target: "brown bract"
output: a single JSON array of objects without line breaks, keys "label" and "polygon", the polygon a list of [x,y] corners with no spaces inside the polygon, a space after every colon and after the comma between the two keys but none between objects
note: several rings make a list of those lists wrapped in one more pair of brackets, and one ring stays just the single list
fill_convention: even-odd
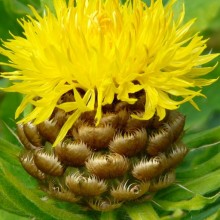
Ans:
[{"label": "brown bract", "polygon": [[121,201],[125,201],[132,200],[136,199],[140,197],[148,191],[150,184],[150,182],[138,182],[129,184],[127,180],[126,182],[123,182],[116,187],[111,190],[111,195],[116,199],[114,200]]},{"label": "brown bract", "polygon": [[174,183],[176,179],[175,177],[175,173],[173,171],[169,171],[171,172],[165,174],[164,176],[160,176],[160,177],[152,181],[149,187],[149,192],[156,192],[160,190],[169,186]]},{"label": "brown bract", "polygon": [[64,170],[64,169],[59,160],[57,156],[55,156],[52,152],[51,154],[43,151],[44,150],[37,150],[39,151],[35,151],[34,156],[34,161],[37,167],[43,172],[49,175],[54,176],[59,176],[63,174]]},{"label": "brown bract", "polygon": [[60,144],[55,147],[55,151],[58,156],[58,158],[66,164],[72,166],[82,166],[84,165],[86,160],[92,153],[92,152],[87,146],[85,143],[81,142],[67,141]]},{"label": "brown bract", "polygon": [[143,159],[133,167],[132,174],[134,177],[140,180],[149,180],[163,173],[166,168],[167,168],[166,163],[166,159],[165,155],[161,154],[161,155],[154,157],[150,158],[149,160],[145,159]]},{"label": "brown bract", "polygon": [[[52,148],[53,142],[62,125],[69,116],[59,109],[56,108],[50,119],[36,126],[32,123],[18,125],[18,134],[26,150],[20,157],[20,161],[27,172],[34,177],[39,180],[41,188],[52,197],[68,202],[86,205],[98,211],[108,211],[120,207],[124,202],[133,201],[139,201],[152,199],[153,195],[158,191],[175,183],[175,174],[174,169],[184,158],[188,150],[181,140],[185,118],[178,113],[171,111],[167,111],[167,116],[164,120],[160,121],[156,115],[149,120],[145,120],[141,121],[131,117],[131,115],[141,116],[143,114],[142,109],[136,109],[132,106],[117,101],[114,105],[103,106],[106,111],[97,126],[96,122],[94,110],[83,113],[70,129],[64,140]],[[60,104],[64,100],[71,100],[71,93],[69,93],[66,98],[60,99]],[[140,103],[136,106],[143,106],[143,103]]]},{"label": "brown bract", "polygon": [[110,211],[114,209],[119,208],[122,204],[122,202],[118,202],[113,200],[105,199],[93,199],[88,202],[88,203],[91,208],[98,211],[106,211],[104,212]]},{"label": "brown bract", "polygon": [[35,164],[32,152],[26,152],[20,156],[20,161],[25,170],[32,176],[40,180],[44,180],[46,176],[45,175]]},{"label": "brown bract", "polygon": [[89,172],[99,177],[99,178],[106,179],[119,177],[124,175],[128,169],[129,167],[129,163],[127,159],[123,156],[120,155],[116,153],[110,153],[112,154],[104,155],[94,155],[86,162],[86,166]]},{"label": "brown bract", "polygon": [[74,203],[80,200],[80,197],[78,197],[66,188],[63,187],[62,184],[56,185],[52,182],[50,182],[49,185],[48,189],[44,190],[52,197],[54,197],[60,200],[62,200],[68,202]]},{"label": "brown bract", "polygon": [[24,132],[28,140],[30,140],[31,144],[32,144],[37,147],[41,147],[42,145],[42,137],[39,133],[37,127],[37,126],[30,122],[25,124],[24,123],[23,128]]},{"label": "brown bract", "polygon": [[51,120],[45,120],[45,121],[41,123],[37,126],[38,128],[39,133],[43,136],[42,137],[51,143],[53,143],[55,140],[60,130],[60,128],[56,122]]},{"label": "brown bract", "polygon": [[147,146],[147,153],[151,155],[151,156],[155,156],[162,152],[166,151],[167,149],[171,147],[172,141],[173,140],[172,136],[172,132],[169,126],[167,124],[163,126],[162,126],[157,130],[154,131],[150,134]]},{"label": "brown bract", "polygon": [[167,159],[167,165],[169,168],[173,168],[177,166],[184,158],[188,152],[188,148],[182,143],[180,142],[176,144],[175,145],[171,150],[172,151],[168,154]]},{"label": "brown bract", "polygon": [[99,180],[97,177],[93,176],[86,177],[79,173],[75,173],[67,176],[65,181],[67,186],[75,195],[82,196],[98,196],[107,190],[107,185],[104,180]]},{"label": "brown bract", "polygon": [[101,127],[93,127],[84,125],[78,128],[78,138],[89,146],[93,149],[95,150],[103,148],[107,148],[109,143],[112,139],[114,135],[115,131],[116,130],[112,127],[108,125]]},{"label": "brown bract", "polygon": [[24,145],[26,149],[31,150],[37,148],[37,147],[32,144],[30,140],[31,139],[28,139],[24,131],[24,125],[22,124],[18,124],[17,127],[17,131],[19,138],[19,139],[23,145]]},{"label": "brown bract", "polygon": [[110,143],[109,145],[110,151],[117,153],[121,155],[127,156],[129,157],[134,156],[140,152],[146,147],[147,141],[147,133],[145,129],[140,129],[142,130],[137,130],[131,133],[125,133],[124,135],[120,134],[120,133],[116,135]]}]

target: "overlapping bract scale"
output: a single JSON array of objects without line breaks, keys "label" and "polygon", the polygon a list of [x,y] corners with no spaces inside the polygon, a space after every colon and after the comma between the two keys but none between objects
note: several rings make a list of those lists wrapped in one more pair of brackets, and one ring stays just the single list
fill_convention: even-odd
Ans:
[{"label": "overlapping bract scale", "polygon": [[[52,135],[47,135],[57,130],[60,125],[66,123],[62,117],[58,117],[61,113],[59,108],[55,109],[52,116],[49,120],[51,122],[49,126],[45,125],[48,121],[44,122],[44,135],[41,126],[31,123],[23,124],[18,126],[18,133],[21,141],[26,149],[20,156],[20,160],[23,166],[29,174],[38,179],[43,190],[53,197],[59,199],[70,202],[74,202],[89,206],[99,211],[107,211],[119,207],[124,203],[146,198],[151,199],[154,193],[174,183],[175,181],[175,168],[184,158],[188,151],[187,148],[181,141],[185,119],[181,114],[175,111],[171,111],[167,112],[167,117],[161,122],[156,114],[152,119],[138,122],[131,118],[131,114],[135,113],[139,115],[143,113],[143,104],[132,105],[124,104],[119,101],[115,101],[114,105],[106,105],[104,113],[100,125],[96,126],[94,111],[85,113],[80,117],[69,131],[64,140],[55,147],[52,147],[53,142]],[[137,93],[137,98],[141,99]],[[65,120],[69,120],[67,115]]]}]

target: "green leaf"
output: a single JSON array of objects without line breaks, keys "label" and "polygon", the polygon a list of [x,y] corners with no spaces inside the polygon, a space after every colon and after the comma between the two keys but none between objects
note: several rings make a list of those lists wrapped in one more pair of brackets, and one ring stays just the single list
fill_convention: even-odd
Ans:
[{"label": "green leaf", "polygon": [[100,220],[117,220],[117,215],[116,211],[110,211],[108,212],[102,212],[100,218]]},{"label": "green leaf", "polygon": [[[181,185],[175,187],[175,186],[169,188],[163,191],[162,191],[157,195],[159,199],[165,198],[169,198],[169,200],[174,201],[178,201],[187,199],[192,198],[192,192],[195,193],[203,195],[206,194],[219,190],[220,174],[220,169],[215,171],[201,177],[197,178],[194,179],[187,182],[181,183]],[[184,189],[184,188],[188,189],[188,191]]]},{"label": "green leaf", "polygon": [[1,220],[8,220],[12,219],[21,220],[28,220],[29,218],[16,215],[3,210],[0,210],[0,212]]},{"label": "green leaf", "polygon": [[0,153],[1,155],[0,160],[4,160],[8,163],[12,165],[19,166],[20,162],[19,164],[18,156],[20,152],[21,149],[22,148],[9,142],[1,138],[0,139]]},{"label": "green leaf", "polygon": [[215,143],[220,141],[220,135],[219,137],[220,131],[220,126],[219,126],[212,129],[200,132],[194,133],[196,134],[186,135],[183,140],[185,144],[187,144],[189,148],[193,148],[200,147],[203,145],[206,145]]},{"label": "green leaf", "polygon": [[[183,179],[196,178],[207,174],[211,172],[220,168],[220,162],[219,164],[220,158],[220,153],[219,153],[214,156],[206,161],[198,165],[195,165],[191,167],[190,171],[189,173],[189,168],[181,169],[179,168],[177,171],[177,179]],[[219,145],[220,147],[220,144]]]},{"label": "green leaf", "polygon": [[173,202],[164,200],[156,200],[156,204],[157,203],[164,209],[168,211],[173,211],[177,209],[181,209],[190,211],[194,210],[198,210],[202,209],[205,206],[214,202],[219,198],[220,198],[220,193],[219,193],[212,197],[205,197],[198,194],[195,195],[192,199],[188,200],[182,200],[177,202]]},{"label": "green leaf", "polygon": [[127,206],[125,206],[125,210],[126,210],[129,216],[132,220],[158,220],[160,219],[158,215],[152,206],[148,201],[147,203],[141,204],[135,204]]},{"label": "green leaf", "polygon": [[206,220],[216,220],[220,218],[220,210],[217,211],[217,212],[207,218]]},{"label": "green leaf", "polygon": [[6,193],[3,190],[2,186],[0,186],[1,193],[0,194],[0,210],[3,210],[8,212],[9,213],[14,213],[20,216],[25,215],[24,210],[22,210],[15,204],[14,204],[13,200],[11,201],[12,200],[8,198]]},{"label": "green leaf", "polygon": [[220,206],[220,200],[218,199],[215,203],[211,204],[204,208],[200,210],[194,211],[185,212],[184,218],[180,219],[183,220],[192,220],[192,215],[194,219],[203,220],[205,219],[206,220],[209,218],[217,220],[219,220],[218,216],[220,213],[219,214]]},{"label": "green leaf", "polygon": [[218,14],[220,7],[220,1],[212,0],[206,1],[208,0],[193,0],[195,1],[189,0],[184,0],[186,10],[185,21],[187,21],[193,18],[197,18],[197,21],[193,27],[193,28],[195,32],[199,31],[199,32],[204,30],[208,28],[210,23]]},{"label": "green leaf", "polygon": [[179,209],[177,210],[176,210],[170,215],[168,215],[161,217],[161,220],[172,220],[170,219],[175,220],[182,220],[182,218],[184,215],[184,211],[183,211]]},{"label": "green leaf", "polygon": [[1,0],[3,3],[5,8],[9,14],[19,14],[23,15],[27,14],[31,14],[31,11],[28,5],[31,5],[36,8],[39,8],[40,4],[39,0],[31,1],[33,0]]},{"label": "green leaf", "polygon": [[26,215],[29,216],[35,217],[39,219],[64,219],[68,220],[75,219],[80,219],[84,220],[88,219],[87,216],[81,214],[77,214],[73,213],[61,208],[58,208],[47,202],[43,200],[35,193],[24,184],[23,184],[17,180],[16,176],[13,175],[5,170],[4,169],[4,165],[2,162],[0,165],[1,170],[4,174],[0,174],[2,191],[6,193],[9,200],[13,201],[20,210],[23,210]]},{"label": "green leaf", "polygon": [[[81,214],[77,214],[78,209],[75,205],[75,213],[70,210],[70,211],[63,209],[62,202],[59,203],[59,206],[57,206],[49,200],[46,201],[42,200],[37,188],[36,187],[36,181],[32,178],[24,171],[19,162],[17,156],[20,152],[20,148],[1,139],[0,140],[0,148],[1,152],[0,163],[0,191],[2,195],[5,200],[3,204],[0,204],[0,208],[13,212],[12,207],[14,208],[14,212],[19,215],[24,215],[34,217],[40,219],[46,219],[50,220],[55,219],[80,219],[84,220],[89,219],[86,215]],[[74,205],[71,206],[74,207]]]},{"label": "green leaf", "polygon": [[185,6],[185,12],[184,23],[185,23],[190,20],[196,18],[196,20],[190,30],[194,33],[197,32],[201,32],[207,30],[213,30],[218,31],[220,26],[219,18],[220,12],[220,2],[215,0],[205,1],[207,0],[178,0],[174,5],[174,13],[176,18],[178,18],[180,13],[182,10],[183,3]]}]

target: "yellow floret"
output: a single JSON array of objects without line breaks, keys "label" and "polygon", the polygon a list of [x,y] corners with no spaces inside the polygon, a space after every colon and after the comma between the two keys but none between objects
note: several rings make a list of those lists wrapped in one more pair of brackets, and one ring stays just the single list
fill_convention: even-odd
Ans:
[{"label": "yellow floret", "polygon": [[[150,6],[139,0],[128,0],[125,4],[121,4],[119,0],[80,0],[76,1],[70,0],[67,5],[65,0],[54,0],[55,15],[48,8],[44,16],[39,15],[36,10],[32,8],[35,18],[29,16],[19,22],[24,31],[24,36],[13,36],[12,40],[5,42],[0,52],[9,58],[9,63],[0,63],[13,67],[16,71],[2,73],[1,76],[13,81],[13,85],[4,91],[24,93],[24,99],[16,113],[16,118],[23,112],[28,103],[35,107],[32,112],[20,121],[25,123],[31,121],[37,124],[42,122],[50,117],[55,107],[59,108],[72,113],[64,125],[54,144],[58,144],[64,137],[73,124],[83,112],[96,110],[96,119],[98,123],[102,115],[102,106],[113,102],[114,98],[132,104],[136,102],[136,98],[129,96],[143,89],[146,95],[145,112],[141,119],[149,119],[156,113],[162,120],[166,115],[165,109],[173,110],[178,108],[183,102],[189,101],[196,107],[193,98],[201,95],[201,87],[210,84],[216,80],[205,80],[200,77],[212,71],[214,67],[203,67],[201,66],[215,58],[217,54],[202,55],[207,41],[197,34],[189,36],[188,31],[195,20],[182,24],[184,16],[184,7],[178,19],[174,19],[172,7],[175,1],[170,1],[165,7],[161,0],[152,0]],[[75,101],[58,104],[59,99],[69,91],[73,91]],[[79,93],[78,89],[84,90],[84,97]]]}]

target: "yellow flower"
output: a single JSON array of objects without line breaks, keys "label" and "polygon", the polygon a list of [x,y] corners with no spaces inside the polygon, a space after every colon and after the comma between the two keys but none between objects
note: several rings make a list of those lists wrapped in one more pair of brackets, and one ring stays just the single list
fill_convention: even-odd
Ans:
[{"label": "yellow flower", "polygon": [[[1,76],[13,81],[13,85],[3,90],[11,92],[18,92],[24,94],[24,98],[16,113],[16,118],[22,113],[28,104],[32,104],[35,109],[18,123],[25,123],[29,121],[39,124],[50,117],[55,107],[65,110],[70,115],[61,130],[54,144],[55,145],[61,141],[73,124],[83,112],[95,110],[97,125],[102,115],[102,107],[107,104],[111,104],[116,98],[132,105],[137,100],[131,95],[143,89],[146,96],[145,111],[142,116],[132,115],[140,119],[149,119],[156,113],[161,120],[165,117],[166,109],[172,110],[177,108],[184,102],[189,101],[196,107],[193,98],[201,95],[201,88],[214,82],[214,80],[207,80],[200,77],[213,70],[214,67],[201,67],[206,63],[215,58],[217,54],[202,55],[207,41],[197,34],[189,36],[188,31],[195,20],[183,24],[184,8],[178,19],[174,19],[172,7],[175,1],[172,0],[164,7],[161,0],[152,0],[150,6],[139,0],[128,0],[125,4],[121,4],[119,0],[81,0],[77,1],[69,0],[67,5],[65,0],[54,0],[55,15],[47,8],[45,15],[41,16],[32,8],[35,18],[29,16],[19,22],[24,31],[22,36],[13,36],[12,40],[5,42],[0,52],[9,58],[9,63],[0,63],[15,68],[15,71],[2,73]],[[59,101],[66,92],[73,92],[74,100],[59,105]]]}]

